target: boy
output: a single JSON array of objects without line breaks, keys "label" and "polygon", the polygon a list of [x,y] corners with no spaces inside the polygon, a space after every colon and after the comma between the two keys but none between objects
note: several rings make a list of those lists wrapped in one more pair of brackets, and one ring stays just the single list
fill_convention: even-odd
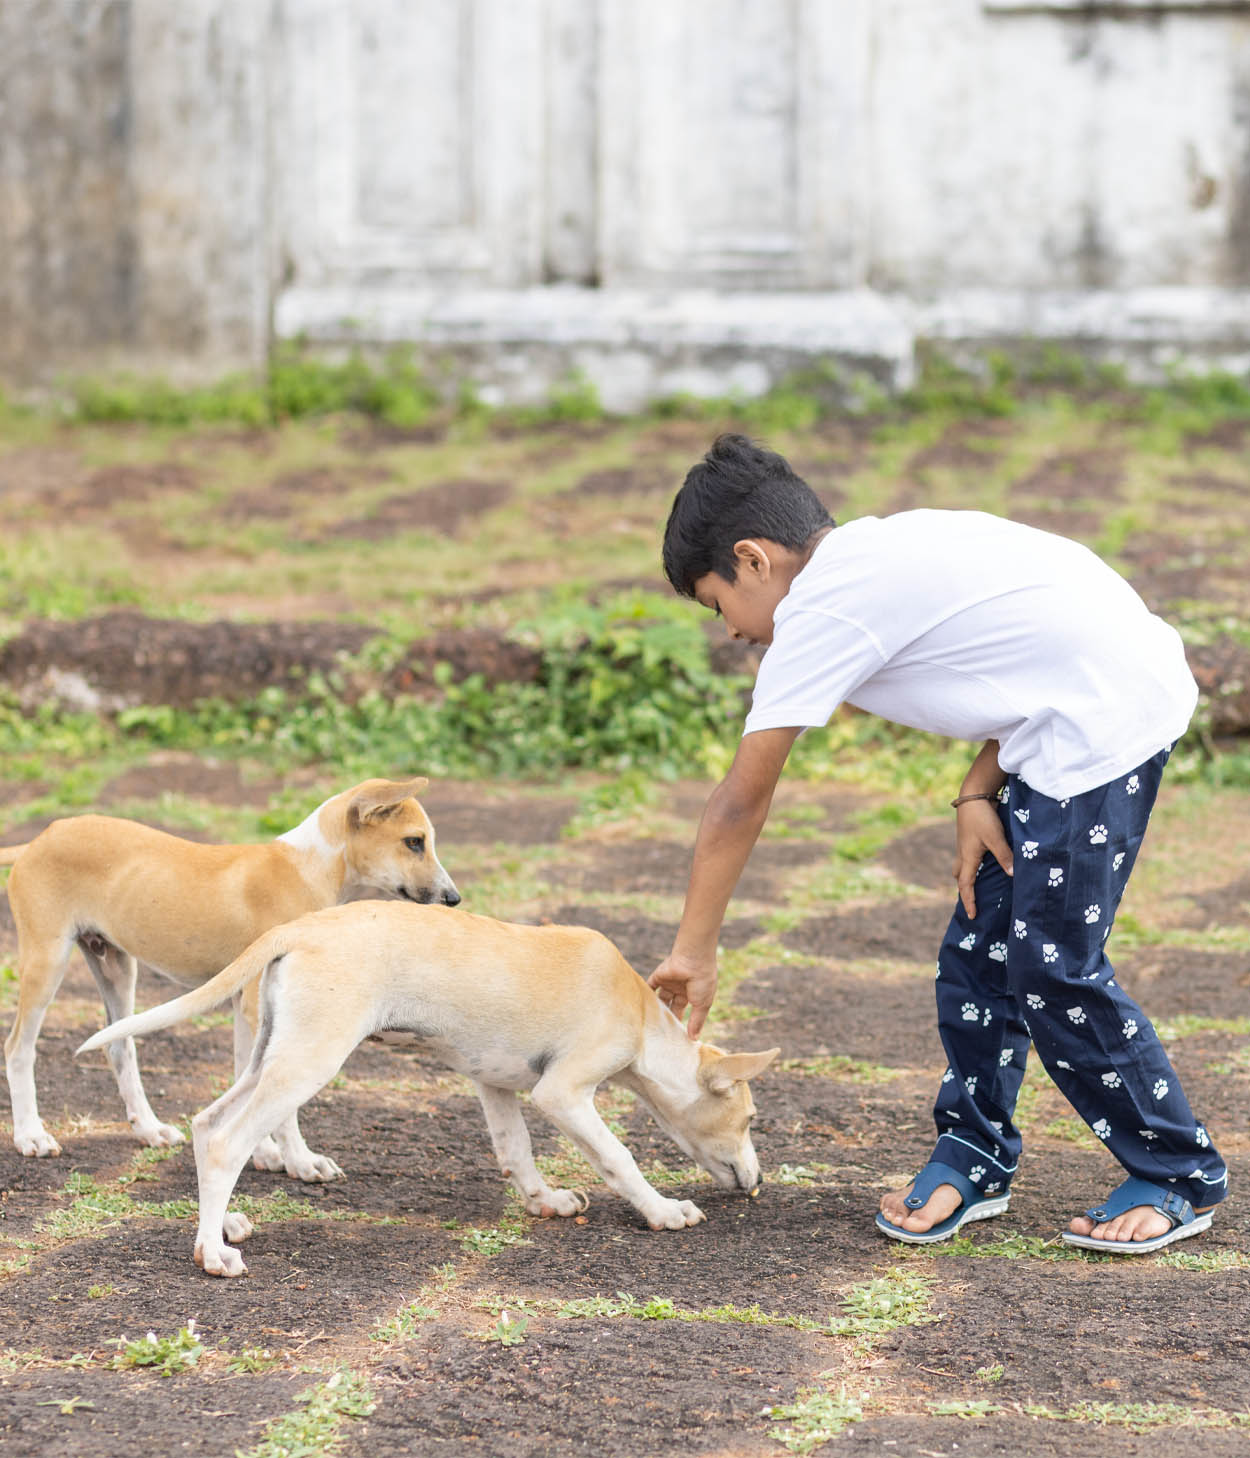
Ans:
[{"label": "boy", "polygon": [[1031,1040],[1052,1079],[1130,1175],[1104,1203],[1073,1219],[1064,1240],[1101,1251],[1142,1254],[1204,1229],[1228,1189],[1225,1166],[1190,1108],[1149,1019],[1116,982],[1103,947],[1139,847],[1165,762],[1193,712],[1197,692],[1176,631],[1151,614],[1129,585],[1087,549],[1066,539],[981,513],[921,510],[836,527],[814,494],[781,457],[732,434],[720,437],[677,494],[664,535],[664,566],[673,588],[723,617],[732,637],[767,645],[734,764],[707,803],[697,836],[684,911],[671,953],[649,980],[696,1037],[715,995],[717,936],[730,895],[764,822],[787,753],[803,728],[824,724],[842,701],[913,727],[983,743],[955,799],[958,902],[939,954],[937,989],[939,1028],[949,1063],[936,1102],[937,1147],[911,1188],[885,1195],[876,1224],[889,1237],[918,1245],[948,1238],[964,1224],[1005,1211],[1022,1141],[1011,1120]]}]

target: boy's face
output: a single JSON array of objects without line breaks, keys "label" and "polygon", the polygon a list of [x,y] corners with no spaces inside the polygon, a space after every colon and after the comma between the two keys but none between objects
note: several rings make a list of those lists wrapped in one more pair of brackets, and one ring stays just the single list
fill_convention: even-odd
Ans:
[{"label": "boy's face", "polygon": [[730,638],[768,646],[772,641],[774,612],[789,587],[792,574],[777,570],[782,564],[771,559],[779,553],[788,556],[785,549],[755,540],[744,540],[735,544],[734,555],[737,566],[737,577],[731,582],[716,572],[709,572],[695,581],[695,601],[724,618]]}]

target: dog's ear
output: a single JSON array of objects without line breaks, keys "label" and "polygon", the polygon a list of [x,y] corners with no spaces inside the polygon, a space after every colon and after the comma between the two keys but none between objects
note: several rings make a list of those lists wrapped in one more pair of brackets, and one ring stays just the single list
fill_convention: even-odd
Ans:
[{"label": "dog's ear", "polygon": [[358,823],[380,820],[392,813],[406,800],[417,796],[429,785],[428,777],[418,777],[411,780],[402,782],[383,782],[377,788],[362,792],[354,797],[349,806],[349,816]]},{"label": "dog's ear", "polygon": [[735,1082],[746,1081],[759,1075],[773,1062],[780,1051],[777,1047],[758,1053],[736,1053],[724,1054],[706,1062],[700,1073],[701,1080],[709,1093],[720,1094],[727,1092]]}]

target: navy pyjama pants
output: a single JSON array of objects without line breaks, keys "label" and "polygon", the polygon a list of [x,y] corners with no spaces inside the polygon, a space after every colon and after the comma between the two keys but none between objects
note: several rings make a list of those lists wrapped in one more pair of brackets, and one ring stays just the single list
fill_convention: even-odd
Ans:
[{"label": "navy pyjama pants", "polygon": [[1017,1166],[1022,1142],[1012,1118],[1031,1042],[1060,1091],[1131,1175],[1174,1186],[1195,1208],[1217,1202],[1227,1193],[1227,1172],[1205,1129],[1196,1121],[1170,1061],[1147,1016],[1117,983],[1103,948],[1140,845],[1169,752],[1164,750],[1128,775],[1069,800],[1051,800],[1012,775],[1001,793],[998,810],[1013,851],[1013,877],[987,855],[976,876],[974,920],[958,905],[941,947],[936,987],[940,1034],[949,1064],[934,1107],[938,1138],[933,1157],[962,1172],[988,1194],[1007,1187]]}]

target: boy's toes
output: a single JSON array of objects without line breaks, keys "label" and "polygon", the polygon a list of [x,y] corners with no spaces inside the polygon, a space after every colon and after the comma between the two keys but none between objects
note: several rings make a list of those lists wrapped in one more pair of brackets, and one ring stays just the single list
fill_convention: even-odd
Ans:
[{"label": "boy's toes", "polygon": [[957,1210],[962,1202],[962,1197],[953,1186],[944,1184],[938,1187],[923,1206],[914,1211],[904,1203],[911,1190],[888,1192],[881,1200],[880,1207],[885,1218],[898,1227],[916,1233],[923,1233],[946,1219]]}]

